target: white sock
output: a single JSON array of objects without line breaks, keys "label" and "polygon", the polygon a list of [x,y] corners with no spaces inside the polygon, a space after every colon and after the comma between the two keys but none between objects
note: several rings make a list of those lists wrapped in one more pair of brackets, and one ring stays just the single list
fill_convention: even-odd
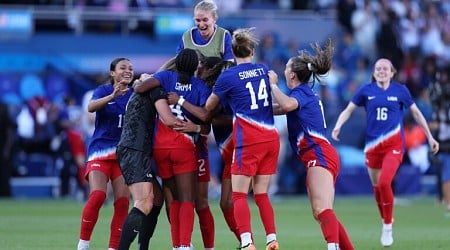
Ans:
[{"label": "white sock", "polygon": [[327,249],[330,250],[340,250],[339,245],[338,243],[327,243]]},{"label": "white sock", "polygon": [[89,249],[89,245],[90,241],[85,240],[81,240],[81,238],[78,243],[77,249],[80,250]]},{"label": "white sock", "polygon": [[392,223],[388,224],[383,224],[383,230],[392,230]]},{"label": "white sock", "polygon": [[249,232],[245,232],[240,235],[241,241],[241,247],[247,246],[248,244],[252,243],[251,233]]},{"label": "white sock", "polygon": [[271,242],[275,240],[276,240],[276,234],[272,233],[273,234],[268,234],[266,237],[266,244]]}]

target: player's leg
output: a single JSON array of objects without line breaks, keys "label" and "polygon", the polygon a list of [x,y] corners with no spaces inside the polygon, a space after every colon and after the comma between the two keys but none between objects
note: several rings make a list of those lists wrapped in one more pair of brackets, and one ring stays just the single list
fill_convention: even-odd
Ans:
[{"label": "player's leg", "polygon": [[[189,247],[191,243],[191,240],[194,223],[194,207],[196,187],[197,177],[197,172],[194,167],[194,171],[180,174],[175,174],[175,180],[179,204],[179,215],[178,213],[179,222],[180,247]],[[171,220],[172,218],[172,208],[171,210]],[[176,197],[173,198],[176,199]]]},{"label": "player's leg", "polygon": [[204,246],[205,250],[214,249],[214,237],[215,231],[214,218],[210,209],[208,199],[209,182],[197,182],[197,190],[195,204],[195,210],[198,216],[199,220],[200,229],[202,236]]},{"label": "player's leg", "polygon": [[164,203],[164,198],[162,192],[161,186],[157,180],[152,181],[154,198],[153,202],[153,206],[149,214],[145,218],[142,225],[138,236],[139,250],[149,250],[149,243],[152,236],[155,230],[160,212]]},{"label": "player's leg", "polygon": [[[119,244],[122,227],[126,218],[128,215],[129,206],[130,192],[120,171],[119,173],[121,174],[116,177],[112,176],[111,180],[114,196],[114,205],[113,203],[114,208],[113,215],[110,226],[110,232],[109,249],[117,249]],[[118,163],[117,165],[118,172],[120,170]]]},{"label": "player's leg", "polygon": [[253,180],[254,181],[253,185],[254,199],[257,206],[259,210],[260,217],[265,229],[266,237],[266,250],[279,250],[278,242],[276,236],[275,216],[273,208],[268,195],[268,190],[270,183],[271,179],[271,175],[256,175]]},{"label": "player's leg", "polygon": [[240,241],[240,237],[237,225],[234,216],[232,196],[231,179],[231,175],[230,178],[222,178],[221,190],[220,205],[221,210],[223,214],[225,220],[229,228],[233,233],[236,237],[237,240]]},{"label": "player's leg", "polygon": [[392,232],[393,220],[394,200],[394,196],[392,188],[392,182],[399,167],[401,163],[402,156],[396,155],[392,152],[388,152],[385,156],[383,160],[382,167],[380,172],[380,176],[378,182],[378,186],[380,190],[380,195],[382,204],[383,216],[383,226],[382,233],[381,242],[383,246],[389,246],[393,244],[393,237]]},{"label": "player's leg", "polygon": [[[90,193],[82,212],[80,227],[80,232],[78,246],[77,250],[85,250],[89,249],[89,243],[95,226],[99,216],[99,212],[106,199],[106,194],[108,179],[107,175],[103,172],[99,170],[95,170],[91,171],[91,166],[94,162],[89,162],[86,167],[86,173],[88,178]],[[102,166],[101,162],[96,163]]]},{"label": "player's leg", "polygon": [[241,246],[242,248],[255,244],[253,244],[251,224],[251,214],[247,198],[250,185],[252,177],[245,175],[238,175],[232,174],[231,180],[232,184],[232,196],[234,207],[234,217],[235,217],[240,236]]},{"label": "player's leg", "polygon": [[263,143],[262,144],[258,144],[253,147],[253,155],[261,160],[256,162],[257,170],[256,174],[253,179],[253,187],[254,199],[259,211],[260,216],[265,229],[266,237],[266,250],[279,250],[279,244],[277,240],[274,209],[269,198],[268,192],[271,181],[271,179],[276,172],[278,163],[279,147],[270,147],[277,144],[271,143],[267,144]]},{"label": "player's leg", "polygon": [[153,187],[151,182],[137,182],[139,183],[134,183],[129,186],[130,191],[134,201],[134,205],[124,222],[123,226],[118,250],[128,250],[130,246],[134,240],[136,238],[137,234],[141,232],[143,223],[147,215],[149,214],[153,204]]},{"label": "player's leg", "polygon": [[313,216],[319,222],[322,232],[324,238],[327,243],[327,249],[339,249],[339,222],[333,210],[334,194],[334,183],[333,176],[330,171],[322,167],[316,166],[308,168],[307,178],[308,188],[308,196],[310,200]]},{"label": "player's leg", "polygon": [[196,156],[198,160],[198,167],[196,191],[195,206],[195,210],[198,216],[199,220],[200,229],[205,250],[214,249],[214,243],[215,231],[214,218],[210,209],[209,204],[209,185],[211,177],[210,168],[208,157],[209,153],[207,147],[207,137],[202,136],[203,140],[203,144],[200,140],[201,145],[197,145],[196,150]]}]

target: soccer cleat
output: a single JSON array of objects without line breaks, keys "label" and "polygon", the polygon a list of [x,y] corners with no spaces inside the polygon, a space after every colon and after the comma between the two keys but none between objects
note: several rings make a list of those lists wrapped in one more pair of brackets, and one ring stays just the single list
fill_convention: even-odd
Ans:
[{"label": "soccer cleat", "polygon": [[247,246],[241,247],[238,249],[245,250],[256,250],[256,248],[253,243],[250,243],[246,245]]},{"label": "soccer cleat", "polygon": [[393,243],[394,242],[392,232],[392,224],[389,226],[387,226],[383,225],[381,238],[380,240],[383,247],[390,247]]},{"label": "soccer cleat", "polygon": [[279,250],[279,244],[277,240],[274,240],[266,244],[266,250]]}]

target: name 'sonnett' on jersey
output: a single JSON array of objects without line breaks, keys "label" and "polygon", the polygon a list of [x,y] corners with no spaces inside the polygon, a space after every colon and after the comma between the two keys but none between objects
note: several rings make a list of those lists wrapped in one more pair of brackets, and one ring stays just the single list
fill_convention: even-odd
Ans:
[{"label": "name 'sonnett' on jersey", "polygon": [[246,79],[255,77],[259,77],[259,76],[267,74],[263,68],[258,68],[256,69],[249,70],[243,71],[238,73],[240,79]]}]

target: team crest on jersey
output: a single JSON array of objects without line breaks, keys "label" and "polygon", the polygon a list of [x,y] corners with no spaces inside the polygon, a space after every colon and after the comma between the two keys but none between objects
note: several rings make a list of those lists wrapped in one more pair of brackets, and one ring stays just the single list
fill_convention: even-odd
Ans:
[{"label": "team crest on jersey", "polygon": [[397,96],[388,96],[387,99],[389,101],[398,101],[398,100]]}]

